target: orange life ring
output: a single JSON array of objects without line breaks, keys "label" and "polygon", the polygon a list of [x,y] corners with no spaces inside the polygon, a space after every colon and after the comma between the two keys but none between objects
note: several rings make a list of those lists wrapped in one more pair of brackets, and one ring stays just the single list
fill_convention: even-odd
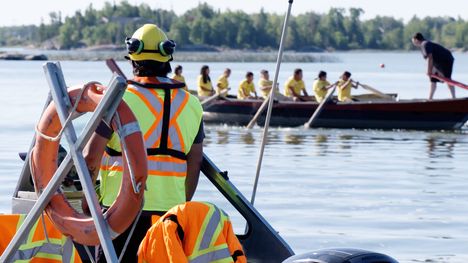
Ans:
[{"label": "orange life ring", "polygon": [[[124,167],[121,188],[116,200],[104,215],[113,239],[129,227],[141,208],[147,175],[147,164],[146,151],[141,131],[136,131],[120,139],[125,141],[128,148],[128,156],[123,154]],[[59,141],[52,141],[44,138],[50,136],[57,136],[62,128],[54,105],[52,102],[44,112],[36,129],[43,135],[38,134],[32,154],[31,167],[36,193],[42,192],[51,179],[57,169],[57,160]],[[70,204],[62,193],[56,192],[45,210],[48,215],[58,229],[64,234],[71,237],[75,241],[84,245],[96,245],[100,243],[94,222],[92,218],[75,210]],[[103,97],[104,87],[95,83],[86,85],[85,90],[81,92],[81,87],[69,89],[68,94],[74,106],[78,97],[81,97],[76,108],[77,113],[93,112]],[[122,101],[117,108],[117,113],[123,126],[137,121],[127,104]],[[131,165],[136,182],[141,184],[139,194],[134,192],[127,163]],[[115,131],[117,126],[114,120],[112,126]],[[103,153],[95,153],[101,155]]]}]

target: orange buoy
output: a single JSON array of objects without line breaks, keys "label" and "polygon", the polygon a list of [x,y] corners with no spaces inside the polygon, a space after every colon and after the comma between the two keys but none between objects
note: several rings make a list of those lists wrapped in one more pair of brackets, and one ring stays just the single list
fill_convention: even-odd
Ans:
[{"label": "orange buoy", "polygon": [[[124,141],[128,149],[128,157],[124,152],[122,157],[124,165],[121,188],[116,200],[109,209],[105,212],[104,217],[107,222],[112,238],[114,238],[125,231],[131,224],[141,209],[147,174],[147,164],[146,151],[141,131],[137,128],[127,134],[120,134],[120,142]],[[57,169],[57,160],[59,141],[47,139],[59,135],[62,128],[54,105],[52,102],[44,112],[37,127],[36,143],[32,152],[31,167],[36,193],[42,192],[51,179]],[[98,245],[100,241],[92,218],[75,210],[70,204],[63,193],[57,192],[52,198],[45,211],[57,228],[65,235],[69,236],[75,241],[84,245]],[[76,111],[80,113],[93,112],[103,97],[105,87],[94,83],[89,83],[81,90],[82,86],[69,89],[68,94],[74,106],[77,102]],[[126,103],[122,101],[119,105],[116,112],[120,120],[122,127],[137,126],[137,120]],[[137,184],[140,184],[140,191],[135,193],[131,180],[128,165],[130,165]],[[118,128],[114,115],[112,123],[114,131]],[[94,152],[97,156],[102,156],[102,152]]]}]

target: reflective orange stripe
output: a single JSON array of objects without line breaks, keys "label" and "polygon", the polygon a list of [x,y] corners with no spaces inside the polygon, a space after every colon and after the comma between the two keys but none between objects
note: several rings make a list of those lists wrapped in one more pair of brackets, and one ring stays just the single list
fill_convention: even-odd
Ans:
[{"label": "reflective orange stripe", "polygon": [[[127,89],[129,92],[137,96],[144,102],[147,107],[158,120],[158,116],[161,115],[162,117],[162,111],[159,115],[156,111],[151,105],[151,104],[145,96],[136,90],[132,89]],[[153,126],[156,127],[158,122],[157,120],[153,125],[144,135],[144,137],[145,141],[146,141],[154,130],[156,128],[153,128]],[[151,129],[152,127],[153,129]]]},{"label": "reflective orange stripe", "polygon": [[186,172],[177,172],[167,171],[153,170],[149,170],[149,176],[169,176],[180,177],[184,177],[186,176]]},{"label": "reflective orange stripe", "polygon": [[41,241],[46,239],[45,234],[44,236],[44,231],[42,219],[45,219],[45,223],[47,227],[46,231],[47,231],[49,239],[50,238],[54,238],[61,239],[62,235],[60,232],[55,230],[52,223],[48,217],[46,216],[42,217],[42,216],[38,219],[39,222],[35,231],[32,239],[31,242]]},{"label": "reflective orange stripe", "polygon": [[187,162],[184,160],[172,157],[170,156],[154,155],[152,156],[148,156],[148,159],[152,161],[158,161],[169,162],[183,164]]},{"label": "reflective orange stripe", "polygon": [[119,166],[115,165],[101,165],[100,168],[101,170],[108,171],[115,171],[122,172],[123,170],[123,168],[120,164]]},{"label": "reflective orange stripe", "polygon": [[177,123],[177,119],[188,102],[189,98],[189,96],[188,94],[184,94],[185,96],[183,101],[179,107],[177,111],[174,115],[170,121],[170,125],[174,125],[176,131],[179,138],[181,149],[182,152],[185,152],[185,145],[183,137],[178,124]]}]

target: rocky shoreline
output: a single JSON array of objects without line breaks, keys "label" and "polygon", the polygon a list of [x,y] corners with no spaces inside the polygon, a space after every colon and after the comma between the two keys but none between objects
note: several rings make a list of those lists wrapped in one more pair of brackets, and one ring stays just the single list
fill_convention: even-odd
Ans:
[{"label": "rocky shoreline", "polygon": [[43,61],[48,60],[48,57],[46,55],[42,54],[29,54],[9,53],[1,53],[0,51],[0,60],[20,60],[39,61]]},{"label": "rocky shoreline", "polygon": [[[0,60],[62,60],[85,61],[101,61],[110,58],[117,60],[125,60],[126,51],[122,50],[102,49],[93,50],[77,49],[75,50],[29,50],[10,52],[0,52]],[[275,62],[277,58],[277,52],[271,51],[253,51],[232,50],[228,51],[179,51],[174,54],[174,60],[182,62]],[[339,60],[335,55],[328,53],[322,53],[300,52],[288,51],[284,53],[283,62],[309,63],[332,62],[338,62]]]}]

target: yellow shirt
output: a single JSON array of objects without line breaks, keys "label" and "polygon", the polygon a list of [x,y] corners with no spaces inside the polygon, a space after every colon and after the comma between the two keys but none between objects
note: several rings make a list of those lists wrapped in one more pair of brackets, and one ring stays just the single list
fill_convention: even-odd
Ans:
[{"label": "yellow shirt", "polygon": [[319,79],[315,81],[313,85],[313,88],[317,102],[320,102],[326,97],[327,93],[327,89],[325,89],[326,87],[330,85],[330,84],[328,81]]},{"label": "yellow shirt", "polygon": [[[198,78],[198,96],[211,96],[212,94],[210,91],[212,91],[213,89],[211,81],[207,81],[207,83],[205,83],[204,84],[202,75],[199,75]],[[204,90],[205,89],[211,90],[209,91]],[[201,88],[203,87],[204,89]]]},{"label": "yellow shirt", "polygon": [[[247,80],[243,80],[240,84],[238,89],[238,93],[237,98],[240,99],[247,99],[251,92],[255,92],[255,87],[253,82],[249,83],[248,84]],[[246,94],[247,96],[243,95]]]},{"label": "yellow shirt", "polygon": [[186,85],[182,88],[187,91],[188,91],[188,88],[186,84],[185,79],[182,75],[179,76],[174,74],[172,77],[172,79],[176,80],[185,84]]},{"label": "yellow shirt", "polygon": [[295,95],[291,93],[289,89],[289,87],[292,87],[295,93],[299,95],[301,94],[302,90],[305,90],[305,85],[303,80],[296,81],[294,78],[295,77],[290,77],[285,84],[285,96],[292,97]]},{"label": "yellow shirt", "polygon": [[345,81],[341,79],[338,81],[337,88],[338,86],[338,100],[341,102],[345,101],[349,99],[350,100],[352,99],[351,92],[352,84],[350,81],[349,83],[344,89],[340,89],[339,87],[343,85],[346,81]]},{"label": "yellow shirt", "polygon": [[223,74],[218,78],[217,83],[216,90],[218,94],[222,92],[223,91],[228,88],[229,84],[227,77]]},{"label": "yellow shirt", "polygon": [[258,83],[259,87],[260,87],[260,91],[263,98],[267,98],[269,96],[271,89],[269,90],[263,90],[262,87],[269,87],[271,88],[273,84],[273,81],[268,80],[261,78]]}]

